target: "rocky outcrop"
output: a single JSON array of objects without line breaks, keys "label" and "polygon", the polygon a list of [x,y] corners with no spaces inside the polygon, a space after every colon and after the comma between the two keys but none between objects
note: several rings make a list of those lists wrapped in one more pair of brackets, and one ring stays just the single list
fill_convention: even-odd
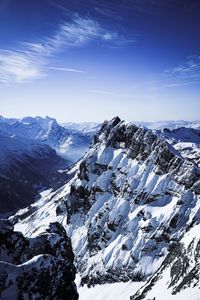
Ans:
[{"label": "rocky outcrop", "polygon": [[200,240],[198,236],[197,232],[199,232],[199,225],[193,224],[192,228],[187,232],[185,234],[179,242],[175,244],[171,244],[168,254],[156,274],[151,277],[145,286],[140,289],[135,295],[130,298],[132,300],[152,299],[161,300],[163,299],[163,295],[168,299],[192,299],[197,300],[199,299],[200,277]]},{"label": "rocky outcrop", "polygon": [[78,296],[75,284],[74,285],[75,275],[75,268],[73,264],[74,258],[70,239],[68,238],[64,229],[59,223],[50,223],[45,230],[33,238],[26,238],[19,232],[14,231],[12,224],[6,220],[0,220],[0,261],[0,299],[38,299],[77,300]]},{"label": "rocky outcrop", "polygon": [[192,128],[188,128],[183,127],[171,130],[166,128],[155,132],[161,137],[168,141],[182,156],[188,160],[193,162],[196,166],[200,167],[200,146],[199,148],[200,142],[200,129],[198,128],[194,129]]}]

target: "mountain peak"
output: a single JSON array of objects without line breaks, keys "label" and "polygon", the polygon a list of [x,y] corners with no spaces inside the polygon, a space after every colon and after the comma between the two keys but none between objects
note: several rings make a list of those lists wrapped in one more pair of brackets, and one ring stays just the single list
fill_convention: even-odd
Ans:
[{"label": "mountain peak", "polygon": [[120,121],[121,123],[121,119],[117,116],[115,116],[110,122],[110,123],[113,127],[116,126]]}]

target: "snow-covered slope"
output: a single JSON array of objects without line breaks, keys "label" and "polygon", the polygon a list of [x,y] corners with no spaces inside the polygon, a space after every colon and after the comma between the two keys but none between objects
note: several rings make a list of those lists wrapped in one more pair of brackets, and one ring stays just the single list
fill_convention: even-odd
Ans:
[{"label": "snow-covered slope", "polygon": [[90,122],[76,123],[69,122],[61,124],[70,131],[73,132],[73,131],[88,134],[96,133],[100,128],[102,126],[98,123],[94,122]]},{"label": "snow-covered slope", "polygon": [[164,300],[172,299],[177,300],[199,300],[200,292],[200,239],[199,235],[200,229],[200,223],[199,225],[200,218],[198,218],[191,228],[187,231],[179,242],[175,245],[173,247],[165,259],[157,273],[150,278],[146,285],[138,291],[135,295],[131,297],[131,300],[145,300],[149,299]]},{"label": "snow-covered slope", "polygon": [[85,153],[86,153],[93,138],[93,137],[100,128],[100,125],[96,123],[89,123],[85,122],[87,123],[66,123],[62,125],[68,130],[69,136],[67,140],[60,146],[59,151],[61,156],[66,156],[70,161],[75,162],[82,158]]},{"label": "snow-covered slope", "polygon": [[38,117],[26,117],[22,119],[7,119],[0,116],[0,130],[11,136],[16,136],[21,137],[32,140],[49,145],[53,149],[55,149],[58,154],[67,160],[73,163],[80,159],[84,155],[88,148],[93,136],[95,132],[94,128],[97,124],[89,125],[87,124],[80,126],[80,124],[75,125],[69,124],[69,128],[66,128],[58,124],[56,120],[52,118],[48,117],[44,118]]},{"label": "snow-covered slope", "polygon": [[75,268],[73,264],[74,258],[70,240],[66,235],[64,228],[58,223],[53,223],[46,227],[43,233],[34,238],[30,239],[26,238],[19,232],[14,231],[11,223],[6,220],[0,220],[0,238],[1,242],[0,247],[0,298],[5,300],[26,299],[44,299],[49,300],[51,299],[60,300],[64,299],[77,300],[78,296],[74,281],[75,279]]},{"label": "snow-covered slope", "polygon": [[76,172],[71,181],[55,192],[48,194],[29,208],[18,213],[13,219],[16,224],[16,228],[31,236],[39,233],[48,221],[59,221],[65,226],[67,233],[71,238],[76,260],[76,264],[81,277],[81,283],[91,285],[95,284],[134,280],[134,281],[146,279],[157,271],[169,252],[172,245],[178,241],[194,220],[200,205],[200,169],[192,162],[185,158],[171,145],[150,130],[121,121],[118,117],[109,122],[104,122],[99,133],[95,135],[93,143],[85,156],[75,167]]},{"label": "snow-covered slope", "polygon": [[134,291],[137,292],[139,288],[143,286],[146,283],[142,282],[131,282],[133,281],[124,282],[106,283],[102,285],[98,285],[92,286],[89,289],[86,285],[82,286],[81,285],[81,280],[79,275],[78,275],[75,281],[76,283],[79,295],[79,300],[89,300],[93,299],[98,300],[130,300],[130,296],[133,295]]}]

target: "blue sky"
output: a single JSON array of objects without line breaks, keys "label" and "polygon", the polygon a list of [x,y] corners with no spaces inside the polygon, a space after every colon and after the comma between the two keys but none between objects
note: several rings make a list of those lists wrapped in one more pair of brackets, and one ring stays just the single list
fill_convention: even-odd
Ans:
[{"label": "blue sky", "polygon": [[114,0],[88,0],[84,1],[74,0],[45,0],[41,1],[13,0],[1,0],[0,5],[0,96],[1,114],[8,117],[21,117],[27,115],[49,115],[55,117],[60,121],[102,121],[117,115],[128,120],[141,120],[145,121],[183,119],[199,119],[200,103],[200,39],[199,35],[200,23],[200,0],[194,0]]}]

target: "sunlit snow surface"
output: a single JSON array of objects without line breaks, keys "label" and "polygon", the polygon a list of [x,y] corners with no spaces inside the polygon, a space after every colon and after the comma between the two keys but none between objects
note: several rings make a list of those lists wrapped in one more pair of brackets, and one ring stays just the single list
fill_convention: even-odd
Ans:
[{"label": "sunlit snow surface", "polygon": [[131,282],[131,281],[124,283],[116,283],[100,285],[95,285],[97,286],[88,288],[86,285],[83,287],[80,286],[80,278],[77,274],[76,280],[76,284],[78,289],[79,296],[79,300],[129,300],[131,295],[133,295],[138,289],[144,285],[144,282]]},{"label": "sunlit snow surface", "polygon": [[[142,299],[147,300],[151,299],[162,300],[166,300],[170,299],[175,300],[200,300],[200,289],[198,279],[194,276],[192,280],[190,285],[186,284],[187,288],[183,287],[178,293],[172,294],[174,287],[176,287],[184,281],[182,275],[176,283],[175,281],[175,285],[169,286],[172,279],[172,275],[171,273],[173,264],[171,262],[159,275],[158,279],[147,293]],[[183,245],[188,257],[188,263],[187,268],[185,274],[185,279],[188,275],[190,271],[191,272],[198,263],[198,258],[194,256],[196,256],[198,247],[200,227],[200,223],[192,228],[185,234],[181,240],[181,244]],[[141,292],[148,287],[148,281],[146,286],[145,284],[142,289],[141,287]],[[176,262],[180,257],[175,257],[173,262]],[[192,244],[192,249],[190,248]],[[181,273],[181,268],[180,270]]]}]

